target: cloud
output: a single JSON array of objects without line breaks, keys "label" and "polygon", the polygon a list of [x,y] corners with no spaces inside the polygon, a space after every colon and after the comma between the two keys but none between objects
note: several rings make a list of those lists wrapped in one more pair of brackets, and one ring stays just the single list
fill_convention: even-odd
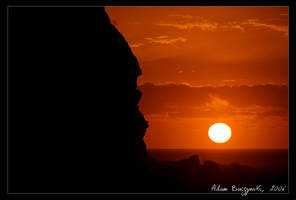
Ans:
[{"label": "cloud", "polygon": [[228,108],[230,105],[228,101],[220,98],[216,96],[214,96],[210,94],[207,96],[209,96],[211,100],[210,102],[206,102],[205,105],[210,108],[215,109]]},{"label": "cloud", "polygon": [[135,48],[140,47],[145,45],[142,43],[136,43],[134,44],[130,44],[131,49],[132,48]]},{"label": "cloud", "polygon": [[[235,29],[241,31],[241,32],[245,32],[245,31],[244,27],[236,22],[230,22],[222,24],[219,25],[218,22],[210,22],[207,20],[201,18],[199,21],[183,23],[156,23],[155,25],[159,26],[170,27],[175,28],[180,30],[184,30],[199,29],[203,31],[212,31],[224,29],[225,30],[231,30]],[[175,15],[180,17],[183,15]]]},{"label": "cloud", "polygon": [[250,19],[246,21],[241,24],[252,26],[255,27],[259,27],[264,28],[275,31],[283,33],[286,38],[288,35],[288,26],[282,26],[273,24],[269,24],[260,22],[257,22],[260,20],[254,19]]},{"label": "cloud", "polygon": [[172,117],[194,118],[198,118],[222,116],[226,117],[243,116],[250,118],[256,118],[272,116],[279,116],[286,119],[288,115],[288,87],[286,86],[275,85],[237,86],[230,87],[230,86],[217,87],[209,86],[195,87],[184,84],[178,84],[156,85],[149,83],[147,83],[139,87],[143,94],[140,104],[141,109],[145,115],[164,115]]},{"label": "cloud", "polygon": [[182,23],[184,24],[178,23],[156,23],[155,25],[159,26],[168,27],[176,28],[182,30],[190,30],[195,28],[199,29],[203,31],[213,31],[217,29],[218,25],[217,23],[213,22],[193,22],[191,23]]},{"label": "cloud", "polygon": [[183,42],[184,44],[187,40],[186,38],[180,37],[174,38],[170,38],[167,36],[159,36],[157,37],[153,37],[155,38],[149,37],[145,38],[145,41],[146,39],[149,43],[162,44],[170,44],[178,42]]},{"label": "cloud", "polygon": [[[218,22],[205,20],[207,19],[200,18],[199,20],[196,20],[192,22],[180,23],[155,23],[155,25],[165,27],[169,27],[181,30],[187,30],[198,29],[202,31],[207,31],[228,30],[238,30],[241,32],[246,32],[246,27],[251,27],[249,26],[263,28],[283,33],[283,36],[286,37],[288,36],[288,26],[283,26],[279,25],[260,22],[259,21],[258,19],[250,19],[242,22],[230,21],[232,22],[227,22],[220,24]],[[195,17],[188,15],[174,14],[176,15],[168,15],[170,16],[179,17],[184,19],[188,19],[187,21],[191,21],[193,20],[189,20]],[[287,15],[285,14],[279,14],[282,15]]]},{"label": "cloud", "polygon": [[235,29],[240,31],[242,32],[246,32],[244,27],[237,22],[228,22],[221,26],[221,28],[223,28],[225,30],[231,30]]},{"label": "cloud", "polygon": [[223,80],[223,82],[231,83],[236,82],[236,80],[230,79],[228,80]]},{"label": "cloud", "polygon": [[235,24],[236,25],[231,25],[230,28],[240,30],[241,32],[245,32],[245,30],[242,26]]}]

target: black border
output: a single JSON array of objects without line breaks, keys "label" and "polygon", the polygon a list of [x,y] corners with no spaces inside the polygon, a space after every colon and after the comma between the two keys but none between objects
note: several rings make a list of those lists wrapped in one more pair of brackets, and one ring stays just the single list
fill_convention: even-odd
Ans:
[{"label": "black border", "polygon": [[249,194],[243,199],[296,199],[295,170],[295,154],[296,150],[295,145],[295,122],[293,124],[295,112],[295,103],[294,92],[296,91],[294,85],[295,55],[295,39],[296,35],[295,30],[296,22],[295,24],[296,15],[295,17],[296,0],[183,0],[181,1],[155,0],[99,0],[95,1],[91,0],[51,0],[53,1],[46,0],[24,1],[8,0],[6,1],[1,1],[1,8],[0,15],[1,29],[0,39],[1,37],[0,50],[1,55],[0,82],[1,99],[0,102],[1,107],[0,114],[1,121],[0,140],[1,144],[0,148],[1,158],[1,165],[0,188],[1,194],[0,199],[22,199],[26,198],[33,199],[53,199],[57,198],[78,199],[83,199],[94,198],[98,199],[111,198],[126,198],[131,199],[154,198],[158,197],[166,199],[176,198],[179,199],[239,199],[244,198],[239,194],[165,194],[97,194],[7,194],[7,187],[6,183],[7,173],[7,126],[7,99],[8,92],[7,87],[7,67],[8,62],[7,55],[7,6],[32,6],[36,5],[47,6],[289,6],[289,123],[289,190],[290,194]]}]

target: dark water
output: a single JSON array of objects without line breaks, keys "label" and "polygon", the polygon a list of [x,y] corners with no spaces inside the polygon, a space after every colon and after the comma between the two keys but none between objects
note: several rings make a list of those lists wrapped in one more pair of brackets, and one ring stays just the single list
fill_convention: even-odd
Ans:
[{"label": "dark water", "polygon": [[160,160],[175,161],[184,159],[189,157],[193,155],[198,155],[201,163],[202,163],[206,160],[211,160],[216,162],[220,164],[224,164],[239,163],[242,165],[247,165],[252,167],[273,169],[278,170],[288,170],[288,150],[277,150],[279,149],[271,150],[248,150],[242,149],[232,150],[222,150],[200,149],[150,149],[148,151],[151,157]]}]

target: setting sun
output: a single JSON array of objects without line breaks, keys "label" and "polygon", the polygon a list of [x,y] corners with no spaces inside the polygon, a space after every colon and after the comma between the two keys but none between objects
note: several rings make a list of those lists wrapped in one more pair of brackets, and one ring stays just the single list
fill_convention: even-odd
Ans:
[{"label": "setting sun", "polygon": [[231,135],[231,131],[230,127],[223,123],[216,123],[210,127],[208,133],[211,140],[217,143],[224,143],[230,139]]}]

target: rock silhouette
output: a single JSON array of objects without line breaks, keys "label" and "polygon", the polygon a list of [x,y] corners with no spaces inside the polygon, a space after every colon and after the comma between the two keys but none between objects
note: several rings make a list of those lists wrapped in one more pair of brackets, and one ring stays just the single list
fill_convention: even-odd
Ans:
[{"label": "rock silhouette", "polygon": [[80,8],[76,7],[55,7],[27,8],[13,7],[9,11],[10,23],[10,46],[9,50],[10,56],[10,112],[9,119],[11,123],[10,132],[9,188],[10,192],[106,192],[208,192],[214,182],[218,181],[230,184],[234,182],[245,181],[252,184],[261,179],[266,182],[285,183],[286,179],[285,172],[279,177],[270,176],[262,171],[239,165],[222,166],[212,161],[201,164],[197,155],[177,162],[161,161],[150,158],[143,140],[148,124],[138,106],[142,94],[137,88],[137,79],[141,74],[139,63],[125,40],[118,30],[112,25],[103,7]]},{"label": "rock silhouette", "polygon": [[10,13],[11,23],[10,29],[11,53],[11,86],[12,118],[14,122],[11,131],[11,153],[14,158],[11,162],[13,181],[11,187],[12,191],[25,192],[78,192],[120,190],[129,189],[136,186],[141,173],[140,165],[148,159],[145,144],[143,140],[148,124],[138,107],[141,96],[141,92],[137,90],[137,77],[142,74],[138,62],[124,38],[111,23],[103,7],[83,8],[43,8],[12,8]]}]

